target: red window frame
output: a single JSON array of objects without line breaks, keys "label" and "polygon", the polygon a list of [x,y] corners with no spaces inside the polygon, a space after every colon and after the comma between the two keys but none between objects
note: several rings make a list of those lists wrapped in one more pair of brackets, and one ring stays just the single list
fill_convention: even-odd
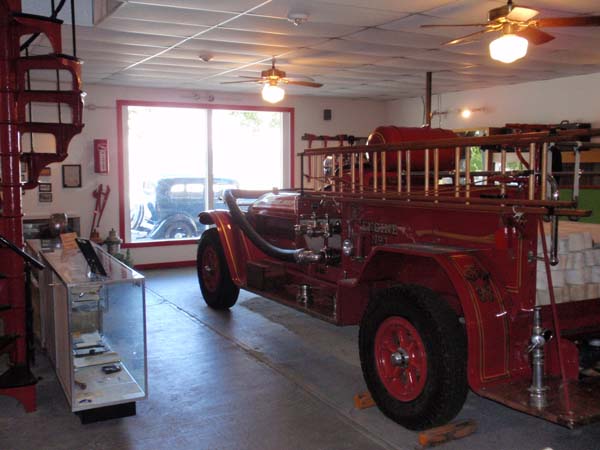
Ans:
[{"label": "red window frame", "polygon": [[[295,185],[294,177],[295,173],[294,142],[295,142],[295,109],[291,107],[279,107],[245,106],[221,104],[205,104],[178,102],[156,101],[122,100],[116,100],[117,116],[117,123],[118,165],[119,214],[119,227],[121,236],[126,236],[125,229],[126,224],[125,217],[125,202],[124,179],[125,175],[124,170],[124,157],[123,112],[126,106],[168,107],[181,108],[189,108],[219,110],[252,111],[262,111],[290,113],[290,186],[292,189]],[[128,242],[122,245],[123,248],[142,248],[181,245],[196,245],[198,241],[190,239],[182,242],[172,240],[166,241],[136,243]]]}]

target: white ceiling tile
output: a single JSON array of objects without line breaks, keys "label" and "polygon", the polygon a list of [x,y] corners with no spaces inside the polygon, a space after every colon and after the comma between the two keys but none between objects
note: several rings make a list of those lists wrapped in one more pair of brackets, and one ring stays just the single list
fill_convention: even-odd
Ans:
[{"label": "white ceiling tile", "polygon": [[392,31],[375,28],[370,28],[347,37],[348,40],[355,40],[377,44],[405,46],[411,48],[437,48],[440,43],[438,37],[414,32]]},{"label": "white ceiling tile", "polygon": [[125,54],[132,54],[150,56],[163,49],[163,47],[157,47],[138,45],[122,44],[111,42],[107,42],[100,40],[93,40],[90,39],[86,40],[77,40],[78,56],[82,58],[85,63],[85,55],[88,50],[95,51],[109,51],[118,54],[124,53]]},{"label": "white ceiling tile", "polygon": [[159,64],[178,65],[184,67],[198,67],[207,68],[229,66],[233,65],[236,66],[251,63],[257,60],[255,57],[246,55],[222,53],[212,53],[210,61],[204,61],[194,52],[185,52],[181,51],[175,55],[169,52],[151,60],[146,64]]},{"label": "white ceiling tile", "polygon": [[353,33],[362,29],[360,26],[356,26],[332,23],[327,23],[312,21],[296,26],[286,19],[260,16],[247,15],[239,18],[225,25],[224,28],[264,33],[294,36],[334,37]]},{"label": "white ceiling tile", "polygon": [[362,65],[354,68],[343,69],[348,72],[356,74],[357,77],[362,78],[370,78],[383,79],[403,77],[410,77],[418,75],[426,76],[422,72],[401,67],[382,66],[374,64],[370,64],[366,65]]},{"label": "white ceiling tile", "polygon": [[[176,43],[180,40],[176,37],[151,34],[130,33],[110,30],[85,28],[78,31],[76,38],[77,42],[93,41],[98,42],[153,47],[167,47]],[[71,40],[71,34],[63,34],[63,42],[69,43]]]},{"label": "white ceiling tile", "polygon": [[337,4],[311,0],[274,0],[257,11],[258,14],[279,17],[288,17],[289,13],[304,13],[308,15],[308,21],[317,23],[332,24],[367,27],[380,25],[401,18],[408,13],[377,9],[364,6],[346,6],[342,7]]},{"label": "white ceiling tile", "polygon": [[449,51],[448,47],[441,47],[439,48],[429,49],[425,52],[421,52],[410,56],[414,59],[432,60],[455,63],[465,67],[467,66],[471,67],[481,64],[481,57],[474,55],[460,52],[460,50],[454,53]]},{"label": "white ceiling tile", "polygon": [[326,66],[349,67],[353,67],[357,65],[366,64],[377,62],[380,58],[376,56],[359,55],[335,52],[313,51],[308,55],[295,57],[294,55],[284,58],[289,64],[295,64],[315,66],[325,65]]},{"label": "white ceiling tile", "polygon": [[600,29],[594,37],[590,36],[583,39],[578,36],[554,33],[555,39],[540,46],[535,46],[533,45],[529,47],[529,52],[535,51],[539,53],[550,52],[560,49],[566,49],[576,51],[589,51],[596,52],[600,47]]},{"label": "white ceiling tile", "polygon": [[113,17],[117,18],[141,20],[156,22],[164,22],[178,24],[198,26],[213,26],[233,17],[235,14],[229,13],[188,9],[149,5],[135,4],[128,2],[115,12]]},{"label": "white ceiling tile", "polygon": [[[531,61],[542,61],[549,62],[553,64],[559,63],[563,66],[568,65],[596,66],[596,69],[600,71],[600,53],[596,52],[596,53],[585,51],[569,49],[557,49],[549,52],[531,53]],[[566,70],[566,68],[562,66],[561,70]]]},{"label": "white ceiling tile", "polygon": [[276,47],[260,44],[253,44],[233,42],[223,42],[207,40],[196,39],[188,41],[175,49],[169,51],[169,54],[177,55],[180,52],[194,52],[196,55],[205,54],[209,55],[223,53],[254,56],[258,59],[272,56],[274,54],[289,51],[290,49],[286,47]]},{"label": "white ceiling tile", "polygon": [[405,51],[413,50],[398,46],[381,44],[374,44],[367,42],[363,42],[355,40],[339,39],[332,39],[316,45],[313,48],[334,52],[339,52],[370,55],[382,57],[391,57],[403,55]]},{"label": "white ceiling tile", "polygon": [[442,23],[487,23],[488,10],[501,6],[507,3],[505,1],[493,0],[464,0],[455,2],[436,8],[426,11],[426,15],[443,19]]},{"label": "white ceiling tile", "polygon": [[432,60],[431,61],[419,60],[408,58],[391,58],[387,60],[379,62],[378,65],[389,67],[398,67],[404,69],[408,69],[408,68],[424,72],[436,72],[444,70],[452,70],[466,67],[458,64]]},{"label": "white ceiling tile", "polygon": [[[134,68],[124,74],[130,77],[156,78],[160,79],[183,80],[204,79],[220,72],[215,70],[211,71],[207,70],[202,71],[178,70],[175,68],[171,68],[167,69],[161,68],[154,70],[150,68],[144,69]],[[165,77],[164,74],[168,74],[168,77]]]},{"label": "white ceiling tile", "polygon": [[168,36],[182,38],[193,35],[210,27],[207,26],[186,25],[163,22],[156,22],[144,20],[131,19],[115,17],[109,17],[97,26],[98,29],[145,34],[152,34],[162,36]]},{"label": "white ceiling tile", "polygon": [[578,46],[583,45],[587,43],[589,39],[598,39],[600,36],[600,30],[595,27],[564,27],[558,28],[556,27],[552,28],[548,27],[543,29],[545,31],[553,35],[558,39],[562,36],[571,36],[579,38]]},{"label": "white ceiling tile", "polygon": [[600,13],[600,2],[597,0],[578,0],[574,1],[556,0],[535,0],[535,2],[531,1],[528,2],[532,7],[540,11],[547,10],[552,10],[557,13],[561,13],[565,15],[574,14],[596,14]]},{"label": "white ceiling tile", "polygon": [[412,14],[410,15],[395,21],[379,26],[379,28],[395,31],[421,31],[428,34],[438,34],[444,32],[452,32],[447,28],[435,28],[424,30],[421,29],[421,25],[426,24],[439,24],[444,23],[448,19],[442,19],[426,14]]},{"label": "white ceiling tile", "polygon": [[[272,55],[277,57],[277,66],[291,77],[325,83],[321,89],[293,89],[292,94],[333,96],[348,98],[397,98],[423,95],[426,71],[433,71],[434,92],[463,90],[479,87],[539,80],[600,71],[600,29],[591,27],[546,29],[557,38],[543,46],[531,46],[525,58],[509,65],[490,60],[488,45],[499,33],[488,33],[475,42],[453,46],[441,46],[444,41],[475,31],[474,27],[438,28],[421,28],[421,24],[486,23],[488,10],[505,4],[505,0],[370,0],[273,0],[245,15],[241,14],[263,3],[259,0],[130,0],[96,27],[78,27],[78,56],[84,60],[84,81],[128,85],[204,89],[232,92],[254,92],[261,86],[250,83],[221,85],[221,81],[237,81],[242,76],[256,77],[269,66]],[[531,0],[526,4],[540,11],[540,17],[570,16],[580,14],[600,14],[600,0]],[[289,12],[302,12],[308,14],[308,22],[296,27],[287,20]],[[48,42],[41,37],[30,48],[32,55],[50,52]],[[71,49],[70,28],[64,27],[63,39],[66,52]],[[196,39],[185,39],[200,33]],[[210,60],[201,62],[200,55]]]},{"label": "white ceiling tile", "polygon": [[[225,64],[208,67],[198,66],[187,66],[177,65],[152,63],[154,64],[144,64],[127,71],[127,73],[161,73],[170,75],[171,74],[187,74],[201,78],[207,77],[221,72],[221,71],[230,69],[234,66],[231,64]],[[165,76],[165,78],[169,78],[169,76]]]},{"label": "white ceiling tile", "polygon": [[200,40],[205,40],[246,44],[257,45],[266,45],[276,47],[307,47],[323,41],[323,38],[307,36],[291,36],[280,34],[269,34],[247,31],[224,29],[219,28],[202,35]]},{"label": "white ceiling tile", "polygon": [[265,0],[178,0],[128,0],[128,3],[135,4],[139,4],[142,6],[149,5],[153,5],[194,10],[213,11],[224,11],[234,13],[240,13],[248,10],[262,3]]},{"label": "white ceiling tile", "polygon": [[[368,8],[372,9],[399,12],[410,14],[425,11],[445,5],[453,3],[459,0],[429,0],[409,1],[387,0],[370,0],[368,3]],[[343,7],[353,6],[354,7],[365,7],[365,0],[322,0],[322,3],[334,4]]]}]

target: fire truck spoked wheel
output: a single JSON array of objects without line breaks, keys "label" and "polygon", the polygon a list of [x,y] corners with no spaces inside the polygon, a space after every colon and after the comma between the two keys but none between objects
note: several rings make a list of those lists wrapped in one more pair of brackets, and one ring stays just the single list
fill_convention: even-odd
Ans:
[{"label": "fire truck spoked wheel", "polygon": [[376,368],[380,379],[389,393],[395,398],[402,401],[411,401],[420,395],[423,390],[427,376],[427,356],[423,342],[418,332],[407,319],[397,316],[391,316],[384,320],[380,325],[376,333],[374,347]]},{"label": "fire truck spoked wheel", "polygon": [[409,429],[420,430],[444,424],[453,419],[462,408],[467,394],[466,363],[467,353],[465,332],[452,308],[432,291],[419,286],[405,285],[386,289],[372,299],[360,323],[359,346],[362,371],[371,395],[382,412],[396,422]]},{"label": "fire truck spoked wheel", "polygon": [[240,289],[233,283],[218,234],[217,228],[210,228],[203,233],[198,246],[197,257],[197,270],[199,282],[202,294],[207,305],[212,308],[221,310],[230,308],[236,303]]}]

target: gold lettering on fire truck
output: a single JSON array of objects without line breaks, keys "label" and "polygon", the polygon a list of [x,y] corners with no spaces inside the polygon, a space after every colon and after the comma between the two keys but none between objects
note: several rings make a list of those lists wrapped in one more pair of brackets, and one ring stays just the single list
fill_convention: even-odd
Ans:
[{"label": "gold lettering on fire truck", "polygon": [[478,267],[474,265],[469,265],[464,275],[466,280],[472,285],[480,301],[484,303],[489,302],[494,302],[494,295],[490,283],[490,273],[482,270]]},{"label": "gold lettering on fire truck", "polygon": [[398,235],[398,228],[396,224],[382,223],[366,221],[360,220],[360,232],[368,232],[372,233],[392,235],[394,236]]}]

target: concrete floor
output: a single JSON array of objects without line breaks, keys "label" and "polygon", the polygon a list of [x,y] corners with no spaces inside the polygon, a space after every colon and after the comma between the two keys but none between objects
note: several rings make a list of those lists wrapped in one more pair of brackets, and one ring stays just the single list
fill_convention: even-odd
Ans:
[{"label": "concrete floor", "polygon": [[[357,327],[339,328],[245,292],[229,313],[218,313],[207,308],[201,298],[194,268],[147,272],[147,306],[149,398],[137,404],[137,416],[84,425],[69,410],[61,389],[46,359],[39,355],[35,373],[43,378],[38,385],[38,411],[27,415],[11,397],[0,397],[0,450],[43,449],[303,449],[416,449],[417,433],[406,430],[387,419],[377,409],[357,410],[353,407],[353,394],[365,391],[357,351]],[[600,449],[600,423],[573,431],[511,410],[470,393],[460,417],[476,419],[478,432],[467,438],[437,447],[444,450],[457,449]]]}]

